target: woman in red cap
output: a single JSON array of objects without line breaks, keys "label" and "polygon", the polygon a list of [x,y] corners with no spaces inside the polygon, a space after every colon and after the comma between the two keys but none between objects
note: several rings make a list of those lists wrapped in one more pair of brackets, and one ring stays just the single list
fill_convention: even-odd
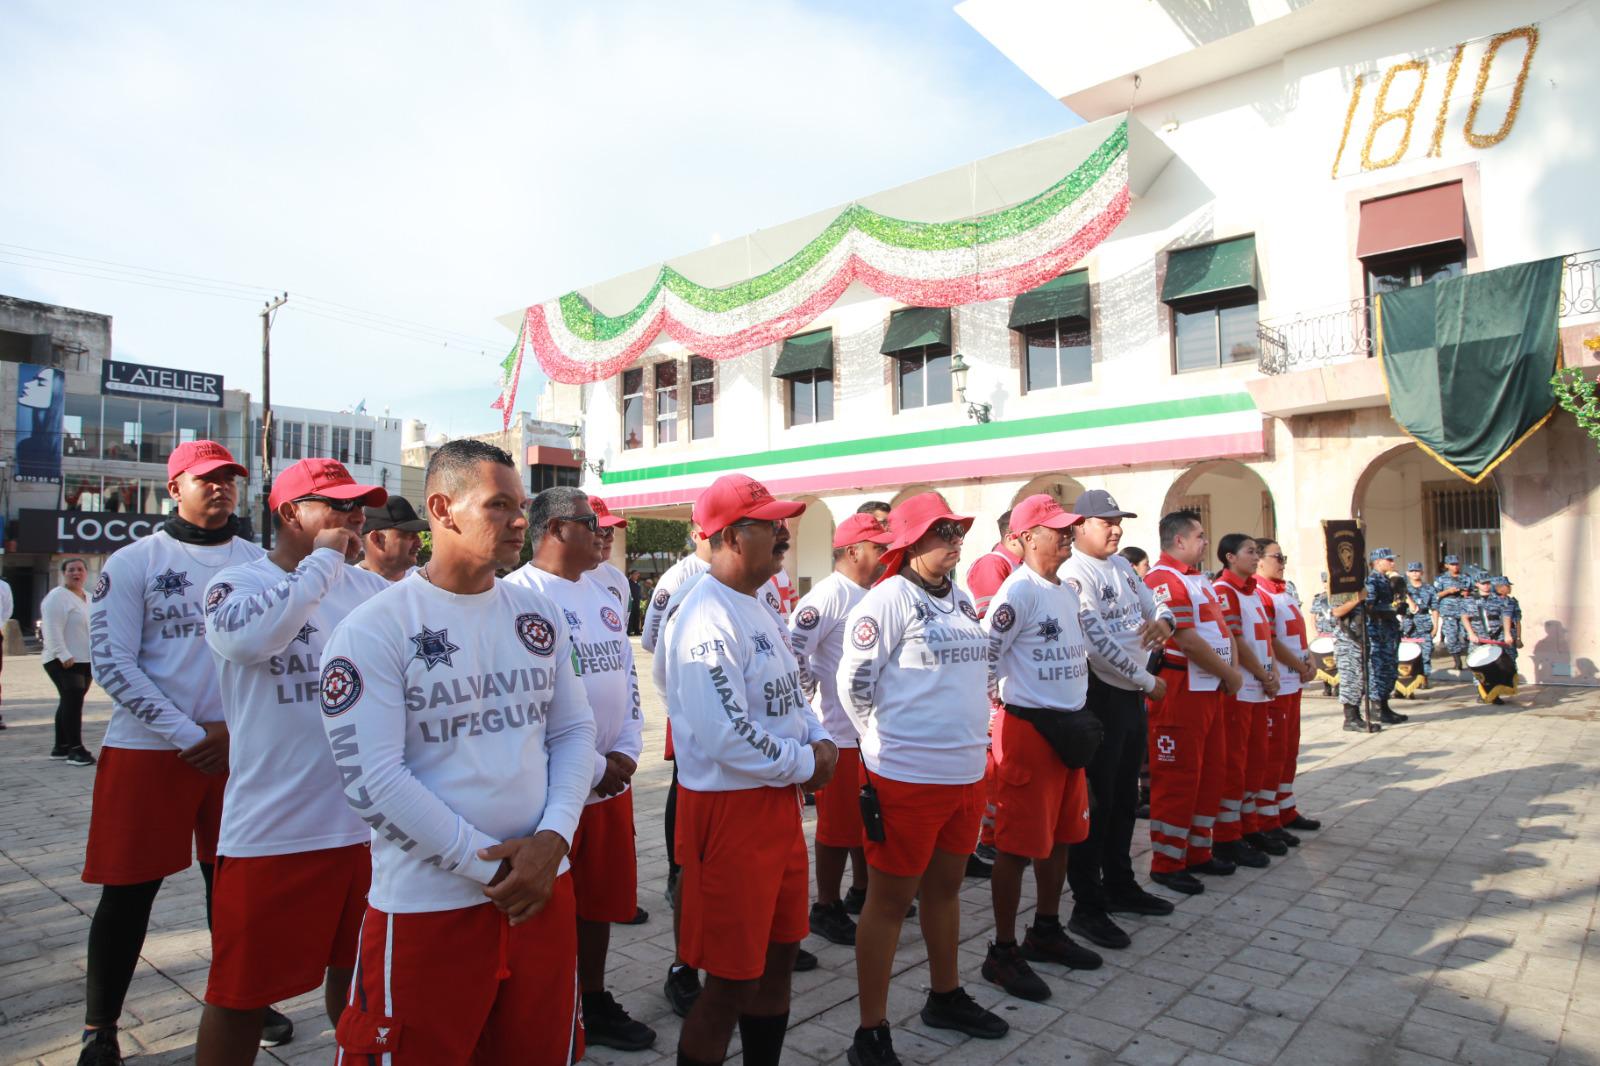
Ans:
[{"label": "woman in red cap", "polygon": [[1005,1036],[1009,1025],[974,1002],[959,983],[959,895],[967,858],[981,822],[989,708],[987,696],[987,641],[972,601],[951,579],[973,518],[953,514],[941,496],[931,492],[912,497],[889,515],[895,538],[883,558],[884,575],[849,615],[837,685],[858,732],[865,779],[863,807],[875,801],[881,809],[881,826],[869,817],[865,853],[872,871],[856,937],[861,1022],[847,1056],[854,1066],[897,1064],[886,1016],[888,988],[903,917],[920,890],[920,921],[929,956],[931,991],[920,1015],[925,1024],[991,1040]]}]

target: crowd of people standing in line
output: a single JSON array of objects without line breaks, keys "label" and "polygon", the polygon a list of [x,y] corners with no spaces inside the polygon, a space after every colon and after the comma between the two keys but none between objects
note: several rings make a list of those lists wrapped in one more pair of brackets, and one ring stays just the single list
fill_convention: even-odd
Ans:
[{"label": "crowd of people standing in line", "polygon": [[[177,447],[167,469],[176,509],[160,530],[113,555],[85,601],[83,564],[71,559],[51,611],[51,677],[81,711],[84,663],[114,703],[96,774],[84,880],[103,886],[88,942],[86,1022],[80,1064],[120,1063],[117,1026],[159,886],[199,857],[214,950],[195,1056],[201,1064],[246,1063],[293,1028],[271,1005],[320,987],[343,1061],[571,1063],[591,1044],[641,1050],[657,1039],[605,987],[611,925],[639,920],[632,780],[643,752],[641,696],[628,628],[635,583],[608,562],[619,517],[576,488],[550,488],[528,501],[509,455],[480,441],[449,442],[429,461],[424,514],[324,458],[298,461],[273,483],[271,552],[238,536],[236,463],[223,446],[204,440]],[[800,948],[808,933],[855,947],[860,1023],[846,1053],[855,1066],[897,1063],[887,1007],[902,923],[916,917],[929,953],[923,1024],[992,1040],[1009,1026],[965,991],[958,953],[963,879],[988,875],[996,928],[980,976],[1023,1000],[1052,995],[1037,966],[1095,969],[1099,953],[1131,944],[1125,916],[1163,916],[1211,879],[1287,856],[1317,825],[1294,802],[1301,686],[1313,678],[1305,621],[1277,541],[1229,532],[1214,544],[1193,511],[1163,516],[1156,560],[1120,544],[1125,512],[1105,490],[1085,491],[1069,510],[1049,494],[1027,497],[1001,520],[1001,541],[958,586],[953,577],[973,522],[933,492],[863,508],[834,531],[833,572],[798,599],[778,579],[802,503],[779,500],[751,477],[721,476],[694,503],[695,550],[660,577],[638,622],[664,704],[673,780],[665,812],[676,950],[663,991],[683,1021],[678,1061],[720,1063],[737,1028],[747,1063],[777,1063],[789,1022],[790,975],[817,962]],[[1150,759],[1151,892],[1135,876],[1131,852],[1144,752]],[[816,797],[815,887],[802,819],[805,795]],[[1030,923],[1017,928],[1028,866],[1038,891]],[[70,715],[55,739],[68,758],[83,748]],[[416,567],[420,530],[432,530],[432,556]]]}]

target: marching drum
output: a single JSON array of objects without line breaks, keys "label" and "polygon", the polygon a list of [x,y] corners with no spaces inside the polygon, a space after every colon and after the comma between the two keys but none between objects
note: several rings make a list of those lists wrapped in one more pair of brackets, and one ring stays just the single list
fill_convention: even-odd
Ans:
[{"label": "marching drum", "polygon": [[1468,654],[1466,661],[1476,680],[1478,691],[1483,702],[1491,703],[1500,698],[1516,695],[1516,678],[1514,662],[1503,646],[1496,644],[1479,644]]},{"label": "marching drum", "polygon": [[1310,642],[1309,647],[1313,662],[1317,669],[1315,680],[1330,686],[1338,684],[1338,675],[1335,637],[1323,635],[1317,637]]},{"label": "marching drum", "polygon": [[1398,650],[1397,679],[1395,685],[1395,694],[1407,698],[1414,698],[1416,691],[1428,685],[1423,671],[1421,640],[1408,639],[1401,642]]}]

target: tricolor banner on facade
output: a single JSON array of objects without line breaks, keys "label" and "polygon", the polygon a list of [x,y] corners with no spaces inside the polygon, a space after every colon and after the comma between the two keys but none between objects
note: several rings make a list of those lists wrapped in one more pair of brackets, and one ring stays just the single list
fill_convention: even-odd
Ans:
[{"label": "tricolor banner on facade", "polygon": [[1078,165],[1042,192],[1001,210],[957,221],[921,222],[892,217],[855,203],[842,211],[819,234],[774,268],[725,287],[703,286],[665,265],[638,304],[618,316],[603,313],[576,291],[526,310],[523,328],[542,368],[552,380],[568,384],[606,380],[630,366],[664,333],[704,358],[727,359],[795,335],[835,303],[855,281],[881,295],[913,306],[946,307],[1014,296],[1060,275],[1106,238],[1126,216],[1130,203],[1128,122],[1124,120]]},{"label": "tricolor banner on facade", "polygon": [[1550,379],[1559,362],[1558,306],[1563,273],[1561,257],[1452,278],[1383,295],[1376,298],[1376,333],[1392,416],[1402,429],[1439,462],[1469,482],[1479,483],[1516,447],[1550,418],[1556,403]]}]

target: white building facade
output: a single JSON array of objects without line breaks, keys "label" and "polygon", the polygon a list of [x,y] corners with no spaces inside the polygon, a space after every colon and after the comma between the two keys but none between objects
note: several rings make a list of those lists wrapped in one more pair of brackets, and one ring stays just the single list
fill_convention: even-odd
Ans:
[{"label": "white building facade", "polygon": [[[685,516],[695,495],[720,473],[738,469],[808,503],[788,565],[802,590],[827,573],[830,531],[861,503],[935,488],[980,522],[965,552],[968,564],[989,546],[998,516],[1026,494],[1048,490],[1069,504],[1084,487],[1105,488],[1140,518],[1125,523],[1125,542],[1156,552],[1156,519],[1181,505],[1200,509],[1215,539],[1231,531],[1277,536],[1306,597],[1318,579],[1322,519],[1362,517],[1369,545],[1387,545],[1433,572],[1446,553],[1512,577],[1525,614],[1523,675],[1545,683],[1599,683],[1600,452],[1560,411],[1475,486],[1419,450],[1393,420],[1373,340],[1371,296],[1398,288],[1550,257],[1566,257],[1559,326],[1565,363],[1594,368],[1599,333],[1600,211],[1587,193],[1600,162],[1588,108],[1600,85],[1590,52],[1600,26],[1600,1],[1535,0],[1512,6],[1481,0],[1255,0],[1230,19],[1200,17],[1194,4],[1138,0],[1094,5],[1022,0],[967,0],[959,14],[1088,124],[1035,144],[861,201],[886,214],[925,220],[963,219],[1024,201],[1074,169],[1127,122],[1129,210],[1116,229],[1059,279],[1027,295],[936,309],[907,309],[855,283],[794,338],[718,362],[661,336],[628,367],[589,385],[551,385],[543,415],[583,424],[588,487],[628,513]],[[837,209],[669,263],[701,285],[730,286],[748,277],[754,246],[779,263],[836,216]],[[639,301],[655,276],[653,267],[581,291],[600,312],[620,316]],[[970,369],[962,402],[950,374],[957,355]]]}]

